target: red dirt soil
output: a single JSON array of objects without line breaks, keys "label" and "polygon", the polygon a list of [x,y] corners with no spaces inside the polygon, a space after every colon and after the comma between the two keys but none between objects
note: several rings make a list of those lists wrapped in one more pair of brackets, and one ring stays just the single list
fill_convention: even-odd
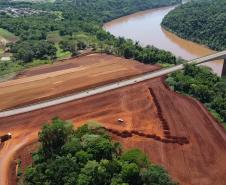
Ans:
[{"label": "red dirt soil", "polygon": [[55,97],[79,91],[109,83],[117,81],[137,75],[146,72],[155,70],[160,68],[158,66],[146,65],[140,63],[133,60],[129,60],[122,58],[110,55],[102,54],[93,54],[89,55],[76,58],[67,60],[63,62],[58,63],[28,70],[24,72],[24,76],[29,76],[29,77],[13,80],[6,82],[0,83],[0,89],[1,87],[0,96],[0,110],[2,110],[20,106]]},{"label": "red dirt soil", "polygon": [[[19,181],[23,181],[24,180],[19,178],[21,177],[17,176],[18,170],[19,169],[18,166],[19,161],[21,162],[20,167],[21,172],[23,173],[25,171],[26,167],[30,165],[32,162],[32,153],[36,151],[38,149],[39,143],[37,142],[33,142],[23,147],[17,152],[12,161],[11,170],[10,168],[11,173],[9,175],[10,180],[11,180],[10,184],[13,185],[17,185]],[[16,167],[16,171],[15,169]]]},{"label": "red dirt soil", "polygon": [[[158,101],[161,111],[163,117],[169,125],[171,135],[182,137],[187,137],[190,143],[183,145],[169,143],[167,144],[156,140],[135,135],[131,137],[125,138],[114,136],[112,137],[121,142],[125,148],[139,148],[148,154],[152,161],[157,164],[163,165],[169,172],[172,177],[182,185],[225,185],[226,179],[226,134],[218,124],[200,103],[190,98],[172,92],[165,87],[160,78],[134,85],[76,101],[28,113],[6,118],[0,118],[0,134],[11,132],[14,137],[4,145],[0,152],[0,185],[6,185],[11,184],[10,171],[13,172],[9,165],[13,158],[13,156],[21,147],[32,142],[37,141],[37,133],[44,122],[48,121],[53,117],[58,116],[63,119],[71,120],[76,127],[89,120],[96,120],[102,123],[105,127],[119,130],[135,130],[164,137],[162,124],[159,118],[158,109],[151,94],[149,89],[151,88]],[[116,121],[119,117],[125,120],[125,124],[120,124]]]},{"label": "red dirt soil", "polygon": [[98,62],[104,62],[109,64],[113,61],[119,61],[117,62],[126,61],[138,62],[131,60],[126,60],[123,58],[117,57],[110,55],[98,53],[94,53],[92,54],[87,54],[77,57],[70,58],[57,61],[52,64],[48,64],[39,66],[24,70],[24,71],[17,75],[17,78],[21,78],[33,76],[47,73],[74,68],[100,63]]}]

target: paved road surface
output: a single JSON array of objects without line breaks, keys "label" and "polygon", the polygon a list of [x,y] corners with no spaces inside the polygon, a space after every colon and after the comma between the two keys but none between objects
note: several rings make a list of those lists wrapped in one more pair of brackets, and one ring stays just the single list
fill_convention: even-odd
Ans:
[{"label": "paved road surface", "polygon": [[[15,115],[28,112],[33,111],[52,106],[72,101],[87,97],[93,95],[99,94],[105,92],[130,85],[158,77],[177,71],[183,69],[184,67],[181,63],[180,65],[174,66],[169,68],[163,69],[153,72],[151,72],[141,75],[125,80],[101,86],[77,93],[70,95],[42,102],[36,104],[28,105],[24,107],[14,109],[0,112],[0,118],[2,117],[6,117]],[[226,51],[223,51],[218,53],[199,58],[188,62],[189,63],[199,64],[213,60],[224,59],[226,59]]]}]

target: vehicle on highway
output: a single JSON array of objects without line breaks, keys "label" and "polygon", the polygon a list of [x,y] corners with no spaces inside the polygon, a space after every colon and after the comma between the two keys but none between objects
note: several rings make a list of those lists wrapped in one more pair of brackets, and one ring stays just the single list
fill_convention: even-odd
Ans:
[{"label": "vehicle on highway", "polygon": [[7,133],[7,134],[0,136],[0,143],[2,143],[12,138],[12,134],[11,133]]}]

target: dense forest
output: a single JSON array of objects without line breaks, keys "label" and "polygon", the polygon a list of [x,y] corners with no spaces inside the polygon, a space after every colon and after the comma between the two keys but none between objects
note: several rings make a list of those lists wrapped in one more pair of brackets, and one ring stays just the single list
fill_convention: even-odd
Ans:
[{"label": "dense forest", "polygon": [[[170,75],[167,80],[167,83],[176,91],[184,93],[192,96],[196,98],[206,105],[206,106],[220,122],[222,122],[226,123],[226,82],[226,78],[221,78],[214,74],[212,72],[209,68],[205,67],[200,67],[192,65],[186,65],[184,71],[179,71]],[[226,129],[226,124],[225,125],[224,123],[225,127]]]},{"label": "dense forest", "polygon": [[222,50],[226,49],[226,0],[201,0],[199,1],[192,1],[188,3],[178,7],[174,10],[169,13],[163,20],[162,25],[168,30],[173,32],[179,36],[186,39],[205,45],[215,50]]},{"label": "dense forest", "polygon": [[112,141],[105,129],[93,122],[74,130],[71,124],[56,118],[54,118],[51,124],[45,124],[39,134],[39,140],[41,145],[37,152],[33,154],[33,164],[25,170],[23,177],[25,185],[76,185],[156,185],[177,185],[171,179],[167,173],[162,167],[152,164],[146,156],[142,152],[137,149],[133,149],[128,151],[122,152],[122,149],[119,143]]},{"label": "dense forest", "polygon": [[[0,14],[0,27],[15,34],[20,40],[15,43],[8,45],[10,52],[13,53],[13,64],[23,66],[36,60],[51,60],[63,54],[59,52],[69,52],[73,55],[77,55],[81,50],[88,49],[114,54],[128,58],[134,58],[144,63],[166,63],[173,64],[178,63],[176,59],[171,53],[160,50],[153,47],[141,47],[139,43],[135,43],[130,40],[122,38],[116,38],[109,33],[102,29],[103,23],[119,17],[125,15],[149,8],[154,8],[178,3],[182,0],[84,0],[64,1],[58,0],[53,3],[4,2],[0,2],[0,6],[2,10],[7,7],[15,8],[16,10],[21,8],[25,9],[29,9],[29,13],[33,10],[39,10],[39,14],[30,15],[14,16],[4,12]],[[2,71],[6,70],[13,66],[6,63],[0,63],[0,68]],[[46,49],[44,48],[52,48],[51,52]],[[54,35],[56,39],[50,37]],[[29,51],[27,48],[31,46]]]}]

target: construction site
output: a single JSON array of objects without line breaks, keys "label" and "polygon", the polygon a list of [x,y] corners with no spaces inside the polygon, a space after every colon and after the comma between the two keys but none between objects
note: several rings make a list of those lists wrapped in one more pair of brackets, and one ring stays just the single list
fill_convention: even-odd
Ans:
[{"label": "construction site", "polygon": [[[168,87],[164,82],[165,77],[163,76],[149,80],[77,100],[37,110],[11,116],[0,118],[0,135],[7,133],[12,134],[12,138],[0,145],[0,172],[1,174],[0,185],[17,185],[17,176],[18,160],[21,160],[21,166],[22,170],[32,162],[31,155],[38,147],[38,133],[44,124],[56,116],[62,119],[72,122],[75,127],[80,126],[86,122],[94,120],[100,123],[107,130],[114,140],[118,141],[122,144],[124,149],[134,148],[138,148],[145,152],[154,163],[161,165],[168,170],[173,179],[181,185],[223,185],[226,181],[226,166],[221,162],[226,160],[226,135],[225,131],[202,104],[193,98],[182,95],[172,91]],[[53,64],[29,69],[21,73],[13,80],[6,82],[0,83],[1,90],[0,95],[1,100],[0,105],[1,111],[20,107],[82,91],[92,88],[126,79],[160,69],[158,65],[145,65],[136,61],[105,54],[92,54],[57,62]]]}]

